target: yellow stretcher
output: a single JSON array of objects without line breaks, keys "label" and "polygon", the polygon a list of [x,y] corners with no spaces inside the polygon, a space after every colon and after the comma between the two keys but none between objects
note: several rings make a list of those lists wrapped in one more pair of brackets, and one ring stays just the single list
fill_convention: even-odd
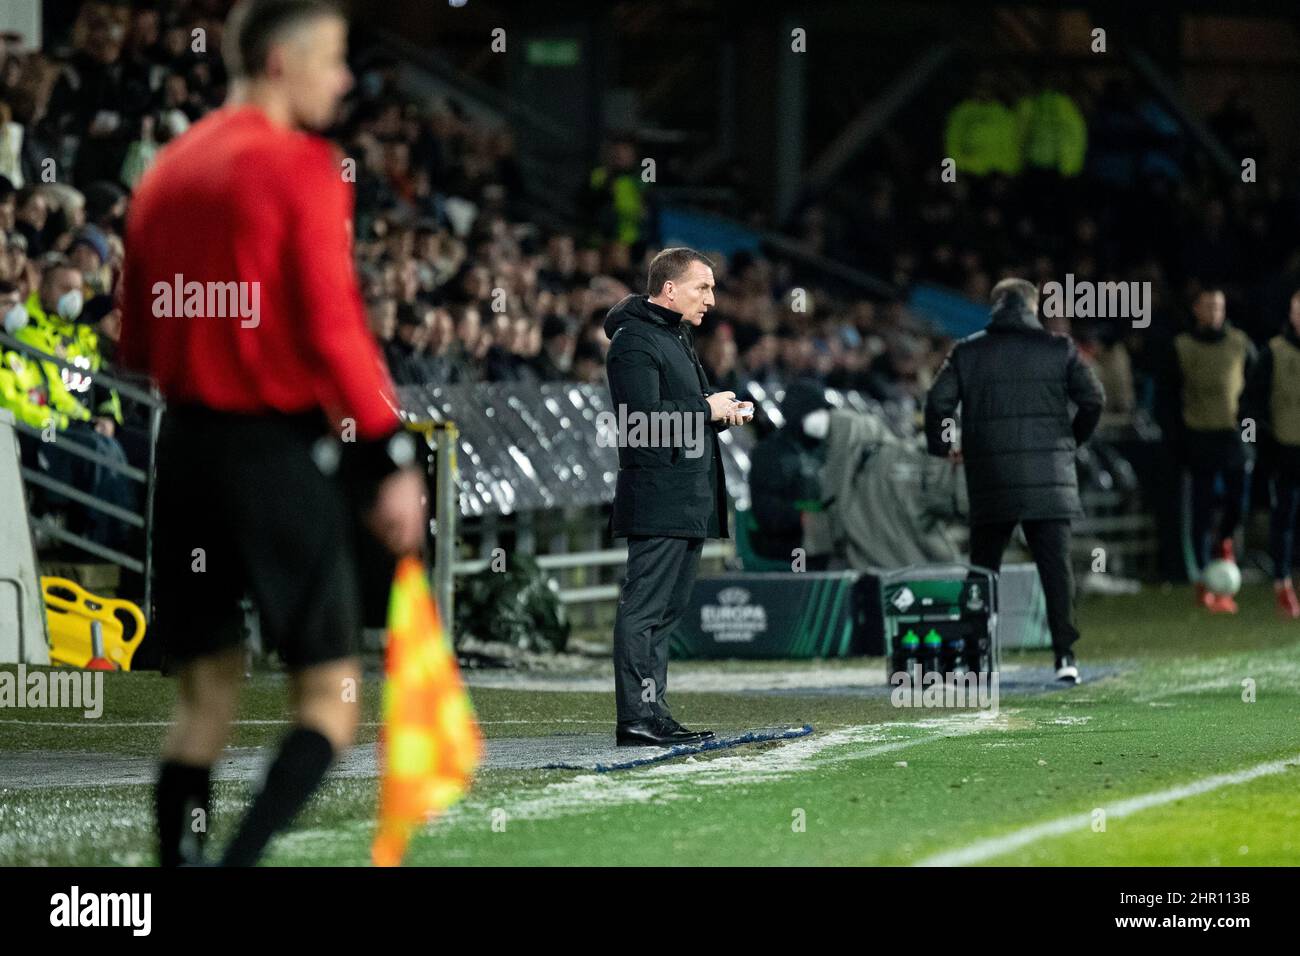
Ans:
[{"label": "yellow stretcher", "polygon": [[131,660],[145,634],[146,622],[143,613],[134,603],[123,599],[105,598],[92,594],[73,581],[61,577],[43,576],[41,582],[47,620],[51,663],[84,668],[93,658],[93,624],[98,622],[102,634],[104,657],[120,670],[129,671]]}]

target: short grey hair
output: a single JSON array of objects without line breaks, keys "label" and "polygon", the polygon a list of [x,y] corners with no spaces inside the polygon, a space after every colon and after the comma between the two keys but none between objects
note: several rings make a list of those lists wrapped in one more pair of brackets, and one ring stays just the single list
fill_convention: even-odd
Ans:
[{"label": "short grey hair", "polygon": [[647,293],[652,297],[660,294],[666,281],[679,281],[693,262],[700,262],[712,270],[715,266],[707,257],[693,249],[686,247],[671,247],[661,251],[651,261],[648,272]]},{"label": "short grey hair", "polygon": [[1026,279],[1012,277],[1000,280],[993,288],[991,292],[991,302],[994,307],[1001,306],[1010,296],[1018,299],[1029,308],[1036,311],[1039,297],[1037,287]]}]

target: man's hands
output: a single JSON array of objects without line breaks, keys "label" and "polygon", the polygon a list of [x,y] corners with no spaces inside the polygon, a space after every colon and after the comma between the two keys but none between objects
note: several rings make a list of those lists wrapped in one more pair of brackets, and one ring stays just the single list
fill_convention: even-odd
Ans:
[{"label": "man's hands", "polygon": [[733,391],[720,391],[707,396],[707,402],[710,409],[711,421],[720,422],[727,426],[738,426],[751,420],[753,416],[753,405],[749,402],[736,402]]},{"label": "man's hands", "polygon": [[424,501],[425,483],[419,469],[404,468],[386,477],[380,484],[374,505],[367,519],[369,528],[390,552],[398,556],[417,553],[422,546],[427,528],[427,514]]},{"label": "man's hands", "polygon": [[720,391],[707,396],[706,400],[710,410],[710,421],[725,421],[732,406],[736,404],[734,400],[734,392],[728,391]]},{"label": "man's hands", "polygon": [[735,424],[739,425],[747,423],[752,420],[754,413],[754,407],[752,402],[736,402],[732,409],[735,414],[736,418]]}]

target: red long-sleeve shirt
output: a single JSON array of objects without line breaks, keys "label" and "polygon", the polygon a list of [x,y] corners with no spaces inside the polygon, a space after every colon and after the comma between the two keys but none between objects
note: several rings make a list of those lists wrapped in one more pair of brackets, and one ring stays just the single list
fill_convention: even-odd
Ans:
[{"label": "red long-sleeve shirt", "polygon": [[327,140],[277,126],[256,106],[235,106],[215,111],[162,151],[132,199],[126,233],[126,258],[122,286],[121,361],[154,377],[170,402],[196,403],[217,410],[243,413],[324,411],[338,429],[351,417],[358,439],[381,438],[398,426],[392,383],[368,326],[351,256],[352,191]]}]

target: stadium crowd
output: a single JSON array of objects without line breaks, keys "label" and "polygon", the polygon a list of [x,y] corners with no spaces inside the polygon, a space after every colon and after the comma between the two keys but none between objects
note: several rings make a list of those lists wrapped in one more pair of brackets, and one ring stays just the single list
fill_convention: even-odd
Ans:
[{"label": "stadium crowd", "polygon": [[[1300,282],[1300,251],[1291,239],[1300,223],[1300,187],[1286,172],[1293,164],[1274,154],[1240,89],[1232,89],[1207,119],[1232,163],[1230,171],[1216,166],[1159,98],[1117,75],[1096,90],[1054,74],[1028,80],[1019,74],[977,73],[963,99],[959,71],[944,92],[951,107],[939,135],[925,110],[898,119],[899,128],[851,170],[853,186],[810,199],[798,212],[796,228],[809,250],[861,266],[906,290],[925,282],[961,291],[971,301],[986,302],[990,288],[1002,275],[1024,276],[1039,285],[1073,275],[1077,281],[1152,283],[1153,313],[1149,328],[1133,329],[1127,319],[1058,319],[1056,329],[1072,334],[1107,386],[1107,409],[1112,419],[1126,420],[1136,408],[1158,416],[1163,373],[1174,337],[1191,326],[1195,300],[1205,288],[1224,291],[1229,321],[1261,345],[1284,328],[1290,296]],[[948,180],[936,153],[954,161]]]},{"label": "stadium crowd", "polygon": [[[918,409],[952,342],[909,310],[906,294],[918,283],[937,283],[982,303],[998,276],[1151,281],[1155,321],[1141,333],[1122,322],[1056,323],[1054,330],[1073,335],[1105,386],[1110,420],[1129,421],[1139,409],[1156,414],[1174,337],[1188,324],[1202,291],[1224,289],[1228,317],[1260,345],[1282,327],[1300,264],[1292,242],[1300,196],[1272,173],[1256,184],[1219,191],[1174,121],[1158,104],[1116,81],[1095,98],[1046,78],[1018,100],[999,98],[997,78],[981,77],[947,117],[946,146],[958,159],[956,181],[945,181],[937,164],[922,161],[925,140],[898,136],[874,156],[863,188],[807,201],[798,218],[798,235],[808,250],[870,270],[895,284],[897,298],[840,296],[798,275],[790,262],[744,253],[716,258],[717,302],[698,334],[697,349],[713,384],[739,392],[752,382],[769,390],[807,379]],[[369,321],[398,385],[604,379],[604,315],[626,293],[638,290],[653,252],[652,199],[637,175],[635,144],[613,140],[578,201],[583,220],[569,230],[543,229],[522,212],[523,178],[510,131],[473,118],[454,102],[413,98],[399,88],[394,62],[362,55],[334,137],[356,190],[355,251]],[[226,0],[186,0],[167,4],[89,1],[65,35],[51,34],[42,50],[24,48],[21,38],[0,38],[0,294],[6,332],[70,364],[65,368],[7,348],[0,363],[0,402],[33,428],[53,427],[108,459],[143,463],[149,437],[141,412],[95,381],[97,371],[112,371],[120,317],[113,300],[123,263],[122,227],[132,190],[162,147],[226,98],[226,79],[220,52]],[[25,438],[28,461],[127,507],[136,491],[112,470],[75,460]],[[1266,156],[1257,123],[1234,96],[1211,120],[1234,154]],[[78,531],[120,548],[123,528],[87,512]]]},{"label": "stadium crowd", "polygon": [[[596,382],[603,378],[604,312],[629,291],[637,291],[652,248],[638,220],[649,215],[638,178],[624,174],[626,144],[614,144],[582,202],[586,221],[571,231],[545,232],[512,212],[522,184],[510,133],[471,119],[454,103],[416,101],[398,91],[389,62],[363,63],[335,135],[344,155],[355,160],[357,261],[368,314],[397,384],[571,379]],[[111,305],[124,254],[121,235],[130,192],[160,148],[226,97],[220,56],[222,3],[136,4],[87,2],[67,37],[51,36],[45,50],[27,50],[11,38],[0,51],[0,117],[6,119],[0,155],[0,221],[5,245],[0,274],[26,306],[26,322],[12,309],[11,331],[74,362],[111,370],[119,316]],[[791,308],[787,267],[745,254],[716,262],[720,290],[714,319],[704,329],[701,353],[714,379],[729,387],[751,379],[770,386],[811,375],[834,385],[863,388],[881,397],[919,397],[943,353],[943,343],[910,319],[902,305],[839,301],[810,288],[806,310]],[[24,421],[45,421],[45,405],[112,438],[123,413],[51,380],[42,388],[6,390],[6,400]],[[82,309],[56,306],[63,285],[81,288]]]}]

